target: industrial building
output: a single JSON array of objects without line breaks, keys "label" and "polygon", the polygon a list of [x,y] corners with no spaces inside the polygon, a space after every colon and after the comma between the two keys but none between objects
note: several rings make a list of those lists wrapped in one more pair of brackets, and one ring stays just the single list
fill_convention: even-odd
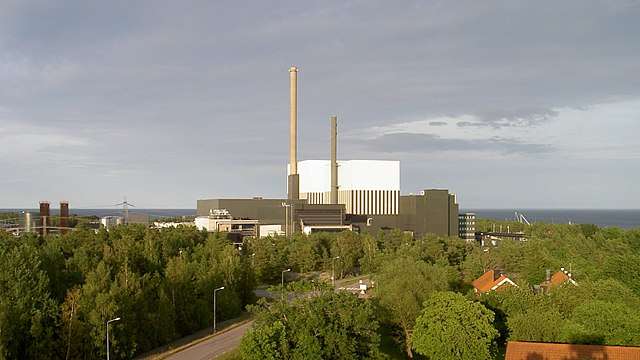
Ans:
[{"label": "industrial building", "polygon": [[205,230],[209,232],[226,232],[233,236],[236,235],[240,238],[247,236],[259,237],[259,221],[254,219],[235,219],[232,217],[227,209],[211,209],[209,216],[198,216],[195,220],[195,226],[200,230]]},{"label": "industrial building", "polygon": [[[400,182],[400,161],[368,160],[339,160],[337,164],[338,187],[337,194],[337,203],[344,204],[347,213],[361,215],[397,215],[399,210]],[[306,160],[298,162],[298,170],[300,177],[300,199],[304,199],[310,204],[331,204],[331,160]]]},{"label": "industrial building", "polygon": [[460,213],[459,216],[459,237],[469,242],[475,242],[475,223],[476,217],[475,213]]},{"label": "industrial building", "polygon": [[400,195],[400,162],[384,160],[337,160],[337,116],[330,116],[330,134],[329,160],[308,160],[298,161],[297,148],[297,77],[298,69],[292,66],[289,70],[290,85],[289,160],[287,166],[287,199],[203,199],[197,201],[197,214],[203,223],[210,222],[212,214],[223,212],[228,216],[227,221],[251,221],[257,224],[254,236],[283,233],[290,235],[295,232],[336,231],[348,230],[374,233],[385,230],[398,229],[420,236],[429,233],[447,236],[459,236],[458,206],[455,195],[444,189],[427,189],[416,195]]}]

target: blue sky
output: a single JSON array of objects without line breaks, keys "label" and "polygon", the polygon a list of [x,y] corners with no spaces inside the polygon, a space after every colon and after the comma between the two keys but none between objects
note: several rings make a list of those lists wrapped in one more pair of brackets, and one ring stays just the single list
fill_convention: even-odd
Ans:
[{"label": "blue sky", "polygon": [[315,159],[328,157],[328,116],[339,115],[339,157],[343,159],[400,159],[402,192],[416,192],[425,188],[450,188],[464,208],[640,208],[640,140],[640,1],[420,1],[416,2],[352,1],[295,2],[191,1],[0,1],[0,207],[34,207],[39,200],[69,200],[72,207],[96,207],[120,202],[123,196],[142,207],[194,207],[198,198],[226,196],[285,196],[288,141],[288,66],[300,66],[300,158]]}]

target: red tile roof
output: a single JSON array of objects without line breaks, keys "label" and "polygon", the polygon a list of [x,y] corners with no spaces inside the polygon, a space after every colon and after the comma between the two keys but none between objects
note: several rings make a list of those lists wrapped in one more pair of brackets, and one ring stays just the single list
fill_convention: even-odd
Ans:
[{"label": "red tile roof", "polygon": [[557,271],[559,272],[554,273],[550,280],[550,283],[551,287],[555,287],[563,284],[569,280],[570,279],[567,274],[561,271]]},{"label": "red tile roof", "polygon": [[505,360],[590,360],[640,360],[640,347],[607,346],[601,345],[588,345],[566,344],[526,342],[508,341]]},{"label": "red tile roof", "polygon": [[482,275],[477,279],[472,282],[472,284],[476,290],[476,291],[481,293],[488,292],[492,290],[497,286],[501,286],[502,284],[510,284],[511,280],[503,274],[499,274],[496,278],[497,273],[493,270],[489,270]]}]

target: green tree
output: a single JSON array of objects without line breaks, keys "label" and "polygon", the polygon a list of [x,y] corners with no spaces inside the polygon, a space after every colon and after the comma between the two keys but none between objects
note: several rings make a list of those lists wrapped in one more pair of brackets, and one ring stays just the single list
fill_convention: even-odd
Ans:
[{"label": "green tree", "polygon": [[548,342],[561,342],[561,327],[563,326],[564,320],[562,316],[558,310],[552,307],[544,308],[532,307],[524,312],[513,314],[508,317],[507,323],[510,334],[509,336],[510,340],[525,341]]},{"label": "green tree", "polygon": [[413,357],[412,350],[412,333],[416,318],[422,309],[423,303],[433,292],[448,290],[448,272],[446,268],[438,265],[431,265],[423,261],[404,257],[400,258],[392,258],[383,264],[380,271],[375,277],[376,286],[375,293],[380,304],[387,314],[386,320],[400,329],[400,338],[403,342],[406,353],[409,357]]},{"label": "green tree", "polygon": [[57,306],[55,302],[50,296],[49,290],[50,286],[46,273],[42,269],[37,249],[32,243],[21,243],[7,239],[0,242],[0,358],[12,359],[17,358],[36,358],[45,353],[54,353],[53,342],[55,318],[57,313]]},{"label": "green tree", "polygon": [[492,325],[494,318],[494,314],[480,303],[469,301],[459,294],[450,292],[439,292],[430,297],[424,304],[424,309],[416,321],[413,339],[413,348],[419,353],[431,359],[453,360],[466,359],[472,360],[479,359],[490,359],[494,345],[494,339],[498,336],[498,332]]},{"label": "green tree", "polygon": [[597,343],[609,345],[640,345],[640,315],[638,315],[637,308],[632,308],[626,305],[619,303],[606,302],[601,300],[595,300],[584,303],[576,308],[568,324],[564,326],[562,330],[564,341],[575,343]]},{"label": "green tree", "polygon": [[[331,248],[331,254],[334,258],[338,257],[340,258],[335,260],[335,273],[337,278],[342,278],[348,273],[354,273],[359,264],[359,260],[362,256],[363,252],[362,242],[358,234],[348,231],[337,234]],[[329,262],[328,266],[332,266]]]},{"label": "green tree", "polygon": [[244,359],[360,359],[377,358],[379,345],[378,326],[373,305],[367,300],[361,300],[349,293],[336,293],[332,291],[323,291],[319,296],[311,298],[301,298],[290,303],[280,301],[271,305],[264,303],[253,309],[256,316],[254,327],[244,336],[240,348]]}]

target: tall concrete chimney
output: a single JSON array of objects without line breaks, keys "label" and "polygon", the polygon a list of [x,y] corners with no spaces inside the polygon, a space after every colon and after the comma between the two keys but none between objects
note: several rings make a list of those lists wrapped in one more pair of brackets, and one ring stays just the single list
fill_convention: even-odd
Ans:
[{"label": "tall concrete chimney", "polygon": [[331,138],[330,161],[331,180],[330,187],[330,204],[338,204],[338,180],[337,149],[337,116],[331,116],[330,121],[330,140]]},{"label": "tall concrete chimney", "polygon": [[288,178],[288,200],[299,200],[299,176],[297,170],[297,74],[298,70],[294,65],[289,69],[290,77],[290,158],[289,162],[290,166],[290,174]]}]

